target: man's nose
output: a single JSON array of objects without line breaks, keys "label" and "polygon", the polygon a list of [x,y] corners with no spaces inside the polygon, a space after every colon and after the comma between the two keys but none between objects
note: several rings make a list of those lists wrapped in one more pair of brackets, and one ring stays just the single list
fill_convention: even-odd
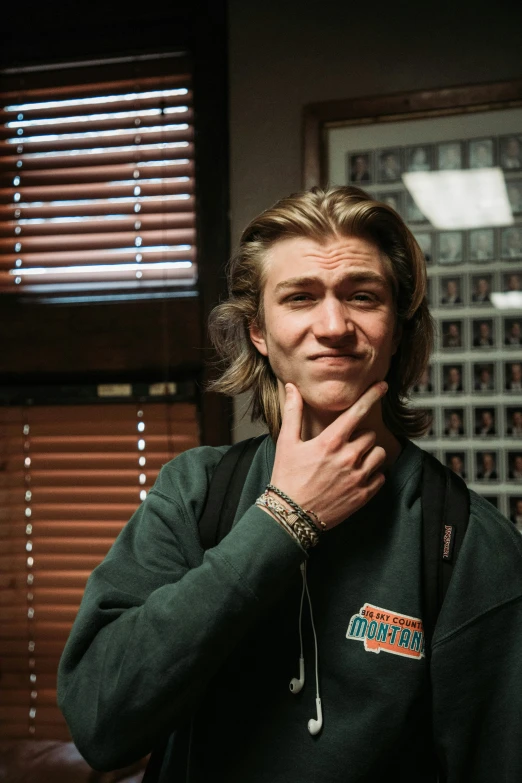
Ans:
[{"label": "man's nose", "polygon": [[340,338],[354,331],[354,324],[350,317],[347,309],[341,301],[337,299],[327,299],[322,304],[317,314],[317,318],[314,322],[314,331],[317,338]]}]

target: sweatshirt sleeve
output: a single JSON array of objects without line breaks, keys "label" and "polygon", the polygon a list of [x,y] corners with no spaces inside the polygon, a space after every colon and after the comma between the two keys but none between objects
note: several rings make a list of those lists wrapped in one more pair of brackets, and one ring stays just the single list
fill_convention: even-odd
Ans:
[{"label": "sweatshirt sleeve", "polygon": [[512,524],[499,515],[487,502],[472,494],[470,525],[441,612],[434,637],[431,666],[435,743],[448,783],[489,783],[493,781],[522,781],[522,753],[521,749],[522,725],[522,539]]},{"label": "sweatshirt sleeve", "polygon": [[120,534],[103,562],[95,569],[89,579],[79,611],[60,663],[58,675],[58,700],[79,751],[95,769],[116,769],[146,755],[161,739],[187,720],[211,678],[259,615],[279,595],[307,555],[272,518],[256,506],[251,506],[219,545],[203,554],[196,529],[211,472],[221,453],[207,448],[185,453],[163,469],[153,489]]}]

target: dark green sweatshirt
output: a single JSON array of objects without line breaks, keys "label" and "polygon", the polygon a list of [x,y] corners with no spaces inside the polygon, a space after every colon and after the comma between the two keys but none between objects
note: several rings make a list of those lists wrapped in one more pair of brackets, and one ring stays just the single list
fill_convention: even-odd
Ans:
[{"label": "dark green sweatshirt", "polygon": [[[216,547],[203,554],[196,529],[212,472],[226,448],[203,447],[184,453],[163,468],[153,489],[119,536],[104,561],[91,575],[80,610],[59,666],[58,699],[80,751],[94,768],[111,769],[139,759],[175,730],[161,775],[161,783],[183,781],[246,783],[369,783],[381,780],[436,781],[434,748],[448,774],[448,783],[514,783],[522,780],[522,536],[490,504],[471,492],[470,523],[435,630],[430,668],[424,655],[422,627],[420,492],[421,450],[408,442],[379,493],[361,510],[322,537],[319,545],[307,554],[271,517],[253,504],[270,479],[275,447],[268,438],[258,450],[244,488],[233,530]],[[322,731],[312,738],[306,725],[315,715],[315,658],[309,611],[303,611],[305,686],[297,696],[289,691],[289,681],[299,673],[300,564],[306,560],[318,645],[318,668],[324,721]]]}]

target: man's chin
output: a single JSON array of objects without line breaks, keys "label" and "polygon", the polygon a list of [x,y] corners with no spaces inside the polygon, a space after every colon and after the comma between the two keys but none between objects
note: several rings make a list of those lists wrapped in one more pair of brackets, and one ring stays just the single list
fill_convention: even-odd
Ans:
[{"label": "man's chin", "polygon": [[355,394],[330,396],[326,395],[319,398],[304,399],[305,406],[315,413],[320,414],[339,414],[351,407],[360,395]]}]

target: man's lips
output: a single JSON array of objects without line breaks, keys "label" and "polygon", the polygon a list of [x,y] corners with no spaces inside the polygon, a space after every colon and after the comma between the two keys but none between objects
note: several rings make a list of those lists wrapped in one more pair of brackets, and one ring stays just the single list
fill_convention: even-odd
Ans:
[{"label": "man's lips", "polygon": [[308,356],[309,360],[332,359],[358,359],[362,358],[361,354],[357,354],[352,352],[333,353],[329,352],[323,352],[315,354]]}]

